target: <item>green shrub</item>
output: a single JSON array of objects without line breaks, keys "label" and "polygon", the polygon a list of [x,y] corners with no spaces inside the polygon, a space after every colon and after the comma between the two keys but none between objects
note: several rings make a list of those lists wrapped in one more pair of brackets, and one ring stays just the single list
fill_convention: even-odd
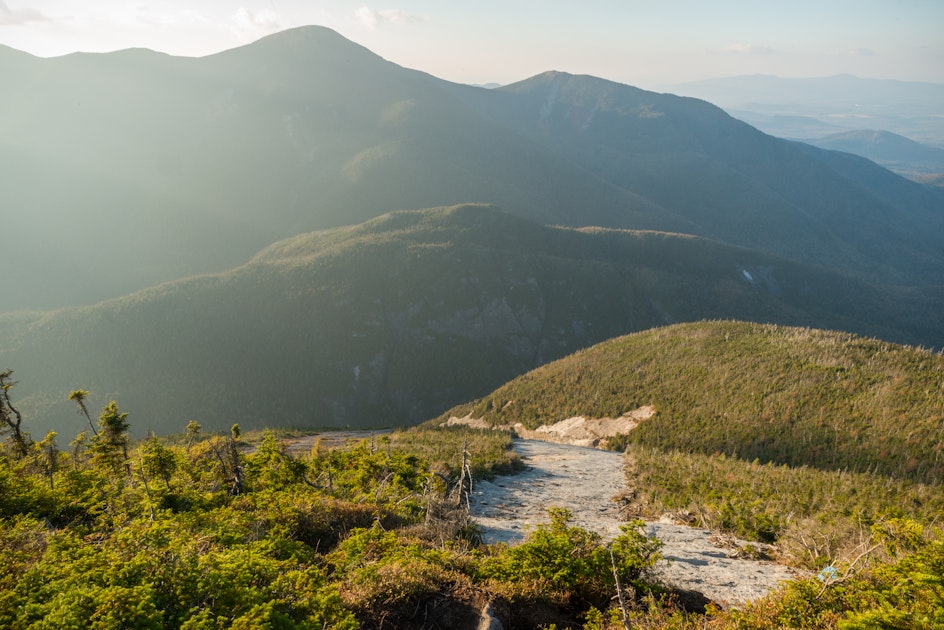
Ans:
[{"label": "green shrub", "polygon": [[537,587],[558,593],[570,593],[590,601],[600,601],[613,593],[615,588],[614,565],[624,584],[637,581],[644,570],[654,565],[660,557],[661,542],[646,536],[642,521],[633,521],[621,526],[622,533],[608,545],[603,544],[600,535],[570,524],[572,514],[564,508],[552,508],[547,511],[551,522],[536,527],[521,544],[502,549],[497,555],[485,558],[478,568],[480,576],[509,583],[536,583]]}]

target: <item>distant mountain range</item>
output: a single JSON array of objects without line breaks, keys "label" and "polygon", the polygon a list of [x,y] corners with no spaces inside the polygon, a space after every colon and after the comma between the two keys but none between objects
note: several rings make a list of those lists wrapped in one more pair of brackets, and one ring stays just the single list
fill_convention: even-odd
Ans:
[{"label": "distant mountain range", "polygon": [[861,78],[849,75],[809,78],[787,78],[765,75],[745,75],[690,82],[663,87],[668,91],[709,100],[739,118],[771,134],[787,138],[811,139],[843,131],[867,129],[880,129],[906,136],[922,143],[944,148],[944,123],[941,118],[944,95],[944,84]]},{"label": "distant mountain range", "polygon": [[211,428],[260,425],[355,426],[400,424],[424,420],[542,363],[616,335],[683,320],[734,318],[843,329],[905,343],[944,347],[944,192],[908,181],[861,157],[768,136],[704,101],[645,91],[596,78],[551,72],[496,90],[460,85],[396,66],[324,28],[308,27],[274,35],[247,46],[202,58],[177,58],[141,49],[43,59],[0,47],[0,188],[3,192],[0,242],[9,271],[0,290],[0,366],[16,370],[17,398],[39,426],[82,428],[64,396],[73,388],[89,389],[101,404],[114,397],[136,416],[135,427],[176,432],[193,417]]},{"label": "distant mountain range", "polygon": [[179,432],[193,418],[209,429],[226,429],[235,421],[244,426],[386,426],[424,421],[452,405],[481,395],[521,373],[586,346],[623,333],[690,319],[733,317],[861,330],[886,337],[911,339],[944,336],[944,324],[917,295],[902,294],[813,267],[695,237],[651,232],[545,227],[484,205],[388,214],[359,226],[309,233],[278,242],[232,271],[175,281],[94,306],[45,313],[0,315],[0,358],[16,370],[16,397],[32,426],[81,429],[83,420],[65,397],[72,388],[90,389],[92,406],[115,399],[132,414],[138,431]]},{"label": "distant mountain range", "polygon": [[140,49],[42,59],[0,48],[4,93],[0,106],[0,186],[4,191],[3,249],[18,271],[4,289],[0,310],[87,304],[169,279],[232,267],[272,241],[307,231],[357,223],[386,212],[469,202],[495,203],[513,213],[545,223],[645,229],[690,233],[888,282],[922,285],[941,277],[944,198],[866,163],[768,137],[704,102],[652,93],[594,78],[551,73],[496,90],[456,85],[392,64],[325,28],[307,27],[276,34],[244,47],[201,58],[178,58]]},{"label": "distant mountain range", "polygon": [[783,78],[763,75],[750,75],[699,81],[665,87],[671,91],[708,100],[722,107],[732,115],[770,134],[784,138],[801,140],[822,148],[839,150],[865,157],[898,174],[917,182],[940,186],[944,185],[944,120],[942,116],[944,85],[928,83],[865,79],[847,75],[806,79]]},{"label": "distant mountain range", "polygon": [[903,136],[885,131],[869,130],[857,130],[837,133],[816,139],[806,140],[811,144],[826,149],[843,151],[866,157],[892,171],[917,179],[938,175],[944,178],[944,149],[939,149],[915,142]]}]

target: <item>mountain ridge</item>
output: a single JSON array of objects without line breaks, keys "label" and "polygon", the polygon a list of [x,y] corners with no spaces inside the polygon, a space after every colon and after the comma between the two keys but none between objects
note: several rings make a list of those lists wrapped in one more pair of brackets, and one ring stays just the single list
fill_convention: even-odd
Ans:
[{"label": "mountain ridge", "polygon": [[[424,75],[400,68],[322,28],[268,38],[260,45],[283,54],[279,64],[249,63],[258,47],[250,45],[204,58],[159,58],[176,68],[169,76],[165,69],[138,73],[118,55],[38,60],[45,80],[40,84],[23,72],[12,85],[0,129],[0,147],[10,146],[6,159],[17,176],[6,181],[11,208],[34,207],[27,217],[23,211],[12,226],[11,254],[28,268],[47,269],[32,233],[57,231],[76,214],[89,226],[63,233],[61,250],[88,272],[85,303],[105,296],[94,288],[110,273],[86,253],[89,245],[103,248],[102,225],[123,226],[109,236],[132,243],[148,268],[166,268],[165,239],[153,239],[127,225],[127,205],[107,196],[109,178],[123,181],[129,204],[144,195],[137,213],[148,217],[170,212],[182,232],[201,222],[219,224],[222,235],[199,235],[189,247],[172,258],[172,268],[186,266],[185,272],[168,270],[162,279],[230,267],[265,245],[289,234],[359,222],[387,211],[471,201],[501,202],[526,214],[544,213],[553,222],[562,222],[569,211],[568,196],[582,200],[589,223],[613,223],[618,213],[651,212],[648,202],[579,171],[525,141],[501,131],[458,104]],[[298,40],[330,43],[328,56],[295,55],[282,44]],[[75,293],[64,271],[46,273],[27,284]],[[60,192],[49,191],[39,183],[49,176],[39,164],[42,159],[62,166]],[[370,75],[344,70],[334,59],[350,53],[372,68]],[[81,164],[85,179],[72,185],[72,164]],[[36,166],[19,159],[15,152],[27,150],[36,157]],[[160,105],[156,118],[142,118],[151,105]],[[25,280],[7,294],[30,291]],[[207,251],[217,252],[215,265],[204,262]],[[131,258],[124,273],[135,272],[139,264]],[[91,61],[97,62],[95,74],[83,69]],[[154,275],[146,275],[138,286],[152,283]],[[499,156],[520,156],[512,164]],[[151,208],[146,195],[155,197]]]},{"label": "mountain ridge", "polygon": [[[0,105],[0,166],[10,209],[8,253],[28,270],[6,290],[4,310],[90,303],[162,280],[233,267],[269,243],[294,234],[359,222],[392,210],[476,202],[493,203],[540,222],[577,226],[593,225],[690,233],[907,285],[923,284],[944,266],[928,245],[943,230],[926,206],[939,209],[944,201],[923,201],[918,188],[890,182],[892,204],[857,186],[878,178],[864,166],[855,174],[833,172],[827,153],[809,154],[755,132],[698,100],[664,96],[600,79],[551,73],[493,90],[453,84],[392,63],[320,26],[278,33],[248,45],[203,57],[181,58],[138,51],[30,60],[7,81],[8,98]],[[602,83],[622,100],[598,109],[590,127],[606,119],[591,141],[568,127],[565,114],[588,120],[579,95],[592,93]],[[537,83],[570,83],[568,102],[557,100],[543,129],[526,125],[539,111]],[[901,234],[904,246],[887,253],[859,239],[861,230],[845,231],[846,222],[864,223],[861,232]],[[95,253],[116,246],[128,252],[119,270]],[[883,208],[892,208],[895,219],[882,219]],[[636,102],[636,118],[621,110]],[[856,210],[846,217],[832,208]]]},{"label": "mountain ridge", "polygon": [[805,142],[822,148],[856,154],[871,160],[896,173],[914,178],[915,174],[944,174],[944,149],[937,148],[888,131],[868,129],[860,129],[834,133],[818,138],[809,139]]},{"label": "mountain ridge", "polygon": [[[901,178],[887,178],[883,170],[863,162],[854,174],[843,164],[837,172],[837,158],[828,152],[817,152],[767,135],[735,119],[716,106],[697,99],[652,93],[592,77],[587,78],[561,73],[546,73],[496,91],[526,94],[528,101],[509,114],[494,106],[488,110],[494,118],[505,112],[504,122],[538,142],[559,147],[578,164],[626,188],[633,189],[694,224],[694,233],[738,245],[752,247],[796,259],[817,260],[829,266],[858,266],[871,275],[933,277],[938,264],[911,266],[936,251],[938,239],[924,235],[943,231],[941,198]],[[882,242],[872,243],[848,228],[860,226],[881,235],[909,234],[908,261],[895,262]],[[749,202],[732,204],[729,196],[716,194],[719,186],[746,196]],[[639,147],[641,126],[650,133],[650,145]],[[676,163],[674,171],[663,171],[658,161],[669,159]],[[634,136],[636,144],[629,146],[618,139]],[[884,191],[873,184],[877,178],[884,182]],[[880,203],[869,199],[882,194]],[[921,251],[910,251],[918,242]]]},{"label": "mountain ridge", "polygon": [[[393,213],[360,225],[296,236],[273,245],[229,271],[172,281],[94,306],[0,316],[0,359],[17,372],[20,407],[38,426],[79,429],[80,421],[65,396],[76,387],[93,391],[93,406],[113,397],[135,413],[142,428],[175,433],[192,418],[215,430],[238,421],[243,426],[386,426],[420,422],[550,360],[610,337],[675,321],[732,316],[851,329],[913,340],[944,333],[916,296],[902,295],[843,276],[693,236],[605,229],[548,227],[486,206],[465,206]],[[888,312],[911,314],[898,324],[890,324]]]}]

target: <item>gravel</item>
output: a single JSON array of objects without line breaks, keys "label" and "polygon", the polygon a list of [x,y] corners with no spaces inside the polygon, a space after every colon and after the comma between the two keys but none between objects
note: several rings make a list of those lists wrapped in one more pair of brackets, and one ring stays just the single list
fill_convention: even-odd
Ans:
[{"label": "gravel", "polygon": [[[620,506],[613,500],[625,487],[622,455],[617,453],[576,446],[531,440],[515,440],[515,448],[528,467],[524,472],[475,484],[470,502],[473,517],[481,528],[484,542],[513,544],[522,541],[529,530],[538,524],[548,522],[547,508],[564,507],[572,513],[572,524],[599,533],[606,541],[619,534]],[[796,577],[799,572],[772,562],[732,557],[733,552],[712,543],[713,532],[664,521],[647,523],[647,531],[664,542],[663,559],[653,570],[652,577],[665,584],[684,590],[696,591],[723,607],[736,607],[765,595],[784,581]]]}]

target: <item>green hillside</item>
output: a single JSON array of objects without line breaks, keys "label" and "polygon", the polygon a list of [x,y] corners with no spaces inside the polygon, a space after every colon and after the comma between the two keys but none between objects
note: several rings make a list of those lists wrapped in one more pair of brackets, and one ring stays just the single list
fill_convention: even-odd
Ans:
[{"label": "green hillside", "polygon": [[[617,335],[685,320],[730,317],[847,329],[908,340],[944,335],[942,323],[905,297],[840,276],[697,238],[663,233],[544,227],[482,205],[389,214],[358,226],[307,234],[276,243],[233,271],[172,282],[91,307],[0,316],[0,365],[16,370],[18,396],[32,421],[68,434],[80,430],[83,421],[65,395],[75,388],[91,390],[94,405],[114,398],[137,415],[139,431],[178,432],[192,417],[211,428],[225,428],[235,421],[246,426],[387,426],[423,421],[460,402],[474,398],[539,365]],[[891,314],[910,309],[915,320],[900,329]]]},{"label": "green hillside", "polygon": [[526,374],[476,402],[459,406],[442,416],[479,416],[495,424],[520,422],[531,428],[580,415],[588,417],[615,417],[644,405],[654,405],[657,414],[628,434],[628,443],[707,454],[723,453],[745,459],[840,470],[865,471],[929,482],[938,481],[944,473],[944,357],[929,351],[843,333],[729,321],[680,324],[637,333],[602,343]]}]

